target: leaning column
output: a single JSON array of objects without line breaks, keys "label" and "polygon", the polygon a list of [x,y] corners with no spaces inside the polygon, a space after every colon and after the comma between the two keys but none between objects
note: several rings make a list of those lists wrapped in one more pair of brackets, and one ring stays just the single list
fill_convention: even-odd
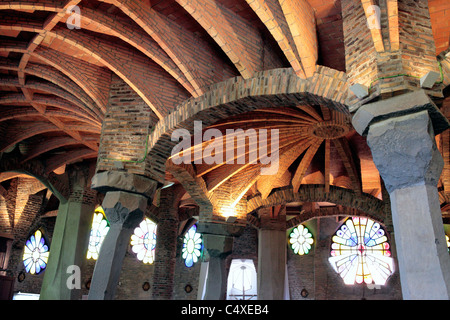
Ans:
[{"label": "leaning column", "polygon": [[114,299],[117,285],[122,267],[123,260],[133,231],[139,224],[142,221],[147,204],[147,198],[141,195],[120,191],[106,192],[106,194],[102,205],[106,216],[110,224],[110,229],[104,240],[100,251],[98,260],[95,266],[88,298],[90,300],[110,300]]},{"label": "leaning column", "polygon": [[117,285],[122,267],[123,260],[132,234],[134,230],[144,218],[144,213],[147,207],[149,198],[151,200],[157,185],[157,182],[147,178],[123,172],[117,172],[111,171],[107,172],[98,173],[93,177],[91,187],[104,193],[105,195],[102,205],[106,216],[110,224],[110,229],[104,240],[95,266],[88,298],[90,300],[110,300],[114,299]]},{"label": "leaning column", "polygon": [[437,185],[443,166],[443,159],[435,143],[435,136],[449,127],[448,121],[424,92],[420,90],[389,99],[365,105],[358,110],[353,119],[353,124],[357,132],[367,137],[367,142],[371,150],[374,162],[383,178],[387,191],[389,192],[403,298],[408,299],[450,299],[450,257],[447,250],[438,194]]},{"label": "leaning column", "polygon": [[93,214],[95,208],[96,192],[90,189],[88,185],[88,170],[72,167],[68,169],[71,188],[67,202],[61,202],[59,206],[51,246],[50,254],[41,289],[40,296],[40,300],[76,300],[81,299],[81,288],[77,287],[72,281],[72,273],[75,270],[70,267],[78,267],[80,271],[84,270],[89,238],[89,233]]}]

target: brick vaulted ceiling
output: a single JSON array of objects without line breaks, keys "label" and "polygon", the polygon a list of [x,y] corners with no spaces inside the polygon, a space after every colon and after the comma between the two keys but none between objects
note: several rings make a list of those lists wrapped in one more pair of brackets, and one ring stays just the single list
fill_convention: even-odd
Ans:
[{"label": "brick vaulted ceiling", "polygon": [[[111,75],[115,74],[128,84],[152,109],[155,119],[162,119],[186,99],[203,95],[211,85],[238,76],[248,79],[256,72],[278,68],[292,68],[301,77],[308,77],[315,63],[345,72],[345,58],[340,0],[298,0],[294,1],[232,0],[87,0],[80,1],[34,0],[2,1],[0,6],[0,152],[6,153],[19,150],[22,163],[35,160],[42,161],[49,172],[74,162],[97,157],[102,123],[107,107]],[[362,138],[355,134],[346,120],[328,109],[319,106],[315,109],[301,106],[297,108],[279,108],[275,110],[260,110],[218,123],[215,127],[274,126],[279,128],[283,170],[275,179],[258,183],[259,192],[267,195],[273,188],[292,183],[295,189],[301,182],[339,185],[378,195],[380,191],[378,173],[371,160],[369,149]],[[205,180],[208,191],[215,190],[228,181],[237,181],[233,188],[236,196],[251,190],[255,170],[249,167],[196,166],[196,177]],[[429,4],[437,55],[449,47],[450,25],[450,2],[446,0],[430,0]],[[334,121],[343,132],[334,139],[324,141],[318,122]],[[71,18],[66,9],[77,4],[81,13],[81,29],[70,30],[65,23]],[[269,114],[272,122],[257,122]],[[296,147],[303,140],[303,148]]]}]

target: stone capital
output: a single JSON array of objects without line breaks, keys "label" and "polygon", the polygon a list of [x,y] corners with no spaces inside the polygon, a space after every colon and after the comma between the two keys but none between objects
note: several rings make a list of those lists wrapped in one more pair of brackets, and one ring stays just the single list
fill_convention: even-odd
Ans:
[{"label": "stone capital", "polygon": [[218,257],[223,258],[231,254],[233,246],[233,238],[228,236],[208,234],[203,235],[204,246],[207,251],[207,260],[211,257]]},{"label": "stone capital", "polygon": [[130,173],[118,171],[105,171],[94,174],[91,183],[91,188],[100,192],[105,193],[111,191],[124,191],[139,194],[151,199],[152,199],[158,187],[158,182],[149,178],[142,176]]},{"label": "stone capital", "polygon": [[244,228],[242,226],[238,225],[228,224],[224,223],[220,223],[208,222],[200,220],[198,226],[198,232],[202,233],[203,235],[208,234],[220,236],[240,236],[243,232]]},{"label": "stone capital", "polygon": [[371,150],[374,161],[384,181],[386,188],[390,193],[395,190],[421,184],[436,186],[443,168],[443,159],[436,145],[433,127],[428,112],[424,110],[419,112],[391,118],[375,123],[371,125],[367,135],[367,142]]},{"label": "stone capital", "polygon": [[115,191],[111,192],[107,192],[102,204],[106,216],[111,225],[118,224],[128,227],[133,228],[139,224],[142,220],[147,206],[147,198],[141,195],[119,191]]},{"label": "stone capital", "polygon": [[363,136],[367,136],[370,127],[376,123],[387,119],[409,114],[416,113],[422,111],[427,111],[433,125],[434,134],[439,134],[449,128],[450,124],[447,119],[440,111],[424,90],[418,90],[413,92],[401,95],[388,99],[382,100],[364,105],[360,108],[358,110],[353,117],[352,123],[356,131]]}]

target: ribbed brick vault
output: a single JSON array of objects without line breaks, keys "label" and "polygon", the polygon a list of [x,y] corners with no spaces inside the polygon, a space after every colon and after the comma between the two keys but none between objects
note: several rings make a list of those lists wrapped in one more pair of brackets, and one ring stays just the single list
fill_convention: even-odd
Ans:
[{"label": "ribbed brick vault", "polygon": [[[66,165],[81,161],[94,162],[98,155],[102,125],[107,109],[112,76],[116,76],[129,86],[149,107],[156,124],[150,142],[150,154],[161,156],[162,174],[168,180],[181,184],[188,193],[179,200],[181,205],[194,202],[213,212],[219,212],[223,206],[231,204],[244,216],[249,212],[239,209],[243,200],[257,197],[263,201],[287,186],[296,194],[304,184],[322,185],[325,194],[335,187],[350,190],[354,195],[348,204],[358,197],[381,197],[381,183],[366,142],[351,127],[346,96],[346,71],[341,2],[318,0],[71,0],[30,0],[1,1],[0,6],[0,152],[2,159],[0,184],[18,177],[7,172],[21,172],[36,177],[61,198],[65,193],[61,173]],[[225,129],[278,129],[280,134],[280,170],[272,177],[260,176],[260,164],[229,165],[186,164],[178,166],[166,161],[169,154],[164,143],[174,128],[181,128],[194,120],[204,120],[208,128],[218,129],[225,133]],[[228,105],[216,103],[214,109],[201,109],[225,89],[258,79],[266,80],[278,72],[297,78],[303,95],[278,100],[276,95],[267,100],[251,99],[240,103],[255,104],[245,110],[230,97]],[[450,28],[450,2],[443,0],[429,0],[429,6],[437,56],[441,53],[445,84],[449,85],[450,65],[448,55]],[[438,140],[446,162],[440,185],[442,208],[447,208],[450,186],[449,134],[447,130]],[[81,29],[70,30],[66,25],[74,18],[66,9],[77,4],[81,14]],[[302,201],[273,201],[274,205],[287,204],[294,213]],[[448,97],[442,105],[442,110],[450,117]],[[312,201],[327,205],[325,198]],[[372,36],[375,44],[380,35],[375,32]],[[239,111],[231,112],[231,106],[240,107]],[[222,110],[222,114],[210,112]]]}]

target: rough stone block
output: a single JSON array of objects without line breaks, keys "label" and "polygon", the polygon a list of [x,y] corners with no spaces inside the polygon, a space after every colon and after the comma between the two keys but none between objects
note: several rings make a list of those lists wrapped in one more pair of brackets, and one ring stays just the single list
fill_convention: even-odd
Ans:
[{"label": "rough stone block", "polygon": [[418,112],[423,110],[427,110],[432,121],[434,132],[437,135],[446,130],[450,127],[450,123],[444,115],[440,111],[434,103],[423,90],[419,90],[413,92],[394,97],[386,100],[379,101],[362,106],[353,117],[352,123],[356,131],[361,135],[366,136],[371,124],[390,118]]}]

